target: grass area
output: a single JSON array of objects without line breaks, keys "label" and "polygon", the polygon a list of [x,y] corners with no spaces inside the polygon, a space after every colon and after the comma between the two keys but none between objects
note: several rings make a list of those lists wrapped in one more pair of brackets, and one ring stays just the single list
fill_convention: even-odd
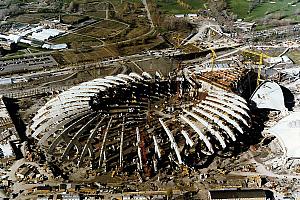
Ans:
[{"label": "grass area", "polygon": [[98,23],[91,26],[86,27],[78,31],[77,33],[94,37],[99,38],[107,38],[112,36],[116,34],[120,31],[127,27],[127,26],[121,23],[107,20],[103,20],[99,22]]},{"label": "grass area", "polygon": [[[146,36],[137,40],[130,40],[126,42],[122,42],[122,47],[118,49],[112,43],[136,38],[148,32],[150,27],[146,17],[137,17],[143,12],[143,6],[140,0],[123,0],[123,4],[120,4],[120,0],[113,0],[108,2],[113,3],[117,11],[126,4],[129,10],[125,12],[122,9],[122,21],[127,21],[130,27],[120,22],[105,20],[105,10],[106,4],[104,0],[73,0],[76,2],[80,3],[81,14],[62,14],[62,22],[69,24],[75,24],[83,20],[87,16],[98,21],[98,22],[94,24],[75,31],[74,33],[55,38],[49,42],[57,44],[66,42],[69,46],[70,50],[59,52],[55,52],[53,55],[58,62],[63,65],[98,61],[104,58],[118,56],[120,52],[126,54],[133,54],[145,49],[150,49],[162,43],[154,37],[150,39]],[[9,21],[33,24],[45,19],[58,18],[59,13],[29,13],[27,14],[22,14],[13,18],[9,19]],[[99,46],[103,44],[100,38],[106,38],[105,43],[109,45],[107,47]],[[109,18],[114,19],[115,12],[111,10]],[[198,6],[198,3],[193,2],[192,0],[185,0],[191,2],[191,6]],[[63,0],[62,4],[70,3],[71,0]],[[134,4],[127,5],[125,2],[133,2]],[[113,5],[109,8],[113,10]]]},{"label": "grass area", "polygon": [[266,1],[255,7],[250,13],[248,12],[251,4],[251,1],[247,0],[227,0],[227,2],[230,8],[233,13],[237,14],[238,18],[244,18],[249,21],[254,20],[265,18],[274,19],[281,19],[286,18],[284,19],[300,20],[300,15],[297,13],[300,13],[299,6],[300,8],[300,2],[293,0],[282,0]]},{"label": "grass area", "polygon": [[163,43],[164,42],[154,36],[150,37],[152,38],[146,38],[133,41],[126,43],[119,44],[87,49],[84,51],[80,51],[82,50],[78,48],[78,50],[57,52],[53,54],[54,57],[57,62],[62,65],[66,65],[82,63],[95,62],[105,58],[111,57],[115,57],[121,55],[128,55],[135,54],[141,51],[154,48]]},{"label": "grass area", "polygon": [[237,14],[238,18],[243,18],[247,17],[250,4],[251,3],[247,0],[227,0],[227,3],[230,8],[230,9],[233,13]]},{"label": "grass area", "polygon": [[176,0],[157,0],[157,4],[158,4],[161,10],[169,14],[181,14],[196,13],[199,9],[203,9],[205,8],[204,4],[206,3],[206,0],[196,0],[198,1],[192,0],[185,0],[184,2],[192,8],[190,9],[185,8],[179,4]]},{"label": "grass area", "polygon": [[24,23],[35,24],[40,22],[41,20],[54,17],[58,17],[58,13],[34,13],[30,14],[22,14],[8,19],[7,21],[14,22]]},{"label": "grass area", "polygon": [[270,24],[259,24],[255,26],[255,30],[258,31],[270,29],[274,28],[274,26]]},{"label": "grass area", "polygon": [[84,19],[88,19],[88,17],[87,16],[79,15],[66,15],[62,16],[62,22],[68,24],[76,24],[80,22],[86,20]]},{"label": "grass area", "polygon": [[155,34],[150,34],[150,35],[143,37],[139,39],[128,41],[124,43],[120,43],[116,44],[116,48],[118,51],[120,55],[129,55],[139,53],[139,52],[155,48],[159,48],[162,45],[164,45],[164,41],[159,38],[157,38]]},{"label": "grass area", "polygon": [[121,55],[130,55],[135,54],[139,52],[152,49],[163,43],[163,42],[158,39],[156,40],[154,40],[147,44],[138,44],[133,47],[132,46],[128,46],[126,47],[120,48]]},{"label": "grass area", "polygon": [[98,47],[100,48],[96,48],[89,50],[91,51],[86,52],[66,51],[54,53],[53,56],[58,63],[62,65],[66,65],[82,63],[94,62],[99,61],[104,58],[116,56],[118,55],[117,51],[111,47],[109,49],[102,47]]},{"label": "grass area", "polygon": [[89,12],[85,12],[85,16],[86,15],[94,19],[102,19],[106,17],[106,12],[104,11],[87,11]]},{"label": "grass area", "polygon": [[125,37],[127,38],[125,39],[129,39],[137,37],[142,35],[148,32],[149,30],[147,27],[139,26],[129,31]]},{"label": "grass area", "polygon": [[101,45],[102,43],[102,42],[94,38],[89,37],[82,35],[78,35],[71,33],[70,34],[57,38],[51,41],[52,42],[57,44],[62,43],[67,43],[70,47],[71,48],[78,48],[90,46],[94,46]]},{"label": "grass area", "polygon": [[[123,6],[125,1],[126,2],[141,2],[141,0],[111,0],[108,1],[104,0],[79,0],[82,2],[84,6],[84,10],[86,11],[95,10],[101,10],[106,7],[106,3],[109,2],[113,5],[113,7],[117,10],[124,7]],[[122,5],[121,2],[121,1],[124,3]]]},{"label": "grass area", "polygon": [[98,46],[103,44],[100,39],[103,38],[109,38],[110,35],[112,37],[120,31],[127,27],[123,24],[122,23],[114,22],[107,20],[102,20],[95,24],[90,26],[88,26],[75,32],[52,40],[51,42],[58,44],[59,43],[67,43],[70,47],[70,48],[74,49],[86,47]]}]

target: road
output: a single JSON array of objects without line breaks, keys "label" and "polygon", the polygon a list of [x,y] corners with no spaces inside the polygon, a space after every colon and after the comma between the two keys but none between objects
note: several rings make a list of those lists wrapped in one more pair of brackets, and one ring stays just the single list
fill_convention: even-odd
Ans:
[{"label": "road", "polygon": [[142,0],[142,4],[143,3],[146,10],[148,19],[150,23],[151,28],[154,28],[154,24],[151,17],[151,14],[148,7],[147,0]]}]

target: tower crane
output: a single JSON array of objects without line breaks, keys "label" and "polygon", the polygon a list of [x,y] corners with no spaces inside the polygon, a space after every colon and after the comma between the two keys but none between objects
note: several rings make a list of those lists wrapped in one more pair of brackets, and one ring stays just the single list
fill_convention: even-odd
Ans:
[{"label": "tower crane", "polygon": [[257,63],[258,65],[258,70],[257,75],[258,73],[257,78],[257,82],[256,86],[258,87],[261,80],[261,73],[263,61],[264,58],[269,58],[271,57],[261,52],[260,53],[248,50],[242,50],[243,52],[251,54],[257,56],[259,56],[259,62]]},{"label": "tower crane", "polygon": [[209,48],[211,52],[211,62],[212,68],[211,66],[211,71],[213,71],[215,63],[215,61],[217,57],[217,56],[214,50],[210,45]]}]

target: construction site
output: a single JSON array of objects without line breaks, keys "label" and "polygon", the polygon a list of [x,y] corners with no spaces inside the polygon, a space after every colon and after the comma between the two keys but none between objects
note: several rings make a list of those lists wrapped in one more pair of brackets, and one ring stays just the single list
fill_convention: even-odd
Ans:
[{"label": "construction site", "polygon": [[[48,30],[48,26],[67,29],[44,44],[50,45],[66,43],[61,50],[52,49],[48,52],[32,52],[28,55],[2,59],[0,69],[0,131],[1,190],[7,195],[0,194],[0,198],[27,199],[85,199],[175,199],[229,199],[230,191],[245,198],[268,199],[298,198],[300,193],[300,154],[298,142],[300,138],[300,71],[297,57],[300,44],[296,36],[300,30],[296,24],[272,30],[254,31],[255,23],[238,20],[231,24],[222,23],[206,13],[175,14],[170,19],[177,23],[187,23],[191,29],[173,30],[160,35],[154,6],[146,1],[126,4],[128,8],[121,11],[111,3],[94,3],[86,1],[81,9],[84,14],[89,13],[88,17],[77,15],[64,15],[57,20],[42,20],[42,30]],[[12,27],[33,41],[32,36],[44,36],[30,25]],[[11,39],[21,35],[3,34],[3,38]],[[96,16],[95,6],[100,6],[101,16]],[[126,20],[109,19],[122,14]],[[133,26],[130,22],[134,17],[138,19]],[[24,39],[17,38],[21,44]],[[182,6],[189,5],[180,1]]]},{"label": "construction site", "polygon": [[[247,102],[240,96],[217,88],[208,90],[204,89],[205,85],[199,79],[171,74],[165,78],[158,73],[153,76],[146,72],[141,75],[132,72],[128,75],[122,74],[92,80],[71,88],[51,100],[37,112],[28,130],[28,135],[38,140],[38,145],[42,147],[49,156],[49,162],[58,163],[59,167],[71,163],[76,167],[89,166],[102,172],[125,173],[131,174],[138,173],[142,176],[150,176],[157,173],[161,169],[172,171],[185,166],[194,170],[206,164],[212,154],[225,154],[242,135],[246,135],[251,123]],[[245,75],[240,72],[235,72],[229,78],[233,85],[239,77]]]}]

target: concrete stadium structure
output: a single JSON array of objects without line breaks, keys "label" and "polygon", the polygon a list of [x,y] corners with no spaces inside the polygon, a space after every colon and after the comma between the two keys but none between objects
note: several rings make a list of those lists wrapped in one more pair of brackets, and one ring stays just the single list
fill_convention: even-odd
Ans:
[{"label": "concrete stadium structure", "polygon": [[133,173],[138,172],[150,176],[156,173],[161,169],[165,170],[177,168],[184,166],[191,168],[199,168],[213,155],[228,151],[247,131],[250,126],[251,121],[246,101],[238,95],[215,88],[208,92],[201,88],[201,82],[190,77],[171,75],[165,78],[157,72],[154,77],[145,72],[141,75],[132,72],[128,75],[122,74],[96,79],[73,87],[66,91],[61,93],[44,105],[36,114],[28,128],[28,135],[38,140],[38,144],[48,157],[48,162],[62,163],[71,162],[80,167],[89,167],[105,172],[113,171]]}]

